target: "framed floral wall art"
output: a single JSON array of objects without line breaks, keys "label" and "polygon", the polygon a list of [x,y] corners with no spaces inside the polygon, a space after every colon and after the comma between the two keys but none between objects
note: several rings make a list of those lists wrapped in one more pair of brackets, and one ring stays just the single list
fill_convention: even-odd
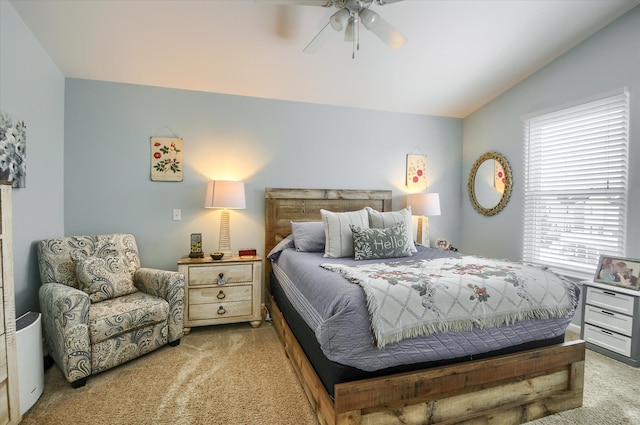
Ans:
[{"label": "framed floral wall art", "polygon": [[24,121],[17,120],[13,118],[6,112],[0,110],[0,180],[11,181],[14,188],[22,188],[26,187],[26,127]]},{"label": "framed floral wall art", "polygon": [[406,187],[409,189],[420,190],[424,190],[427,188],[426,167],[426,162],[427,156],[418,154],[407,154],[406,173]]},{"label": "framed floral wall art", "polygon": [[183,181],[183,138],[151,137],[151,180],[156,181]]}]

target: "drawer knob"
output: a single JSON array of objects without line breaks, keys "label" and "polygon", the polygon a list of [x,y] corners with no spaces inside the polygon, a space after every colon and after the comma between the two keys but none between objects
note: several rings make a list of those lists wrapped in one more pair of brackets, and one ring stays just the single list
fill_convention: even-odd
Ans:
[{"label": "drawer knob", "polygon": [[220,306],[217,312],[218,315],[223,315],[227,312],[226,311],[223,306]]},{"label": "drawer knob", "polygon": [[217,283],[220,285],[222,285],[226,284],[226,280],[224,276],[224,272],[223,274],[222,272],[218,274],[218,278]]},{"label": "drawer knob", "polygon": [[227,297],[226,296],[226,295],[221,289],[217,295],[217,299],[221,300]]}]

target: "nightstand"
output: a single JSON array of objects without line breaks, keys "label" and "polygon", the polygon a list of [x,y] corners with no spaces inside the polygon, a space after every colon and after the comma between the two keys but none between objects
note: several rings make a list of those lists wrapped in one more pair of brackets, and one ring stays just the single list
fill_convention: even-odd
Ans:
[{"label": "nightstand", "polygon": [[185,334],[189,332],[191,327],[243,322],[248,322],[254,327],[260,326],[262,318],[261,310],[262,286],[262,259],[257,256],[249,258],[232,257],[215,260],[208,256],[204,258],[194,258],[184,257],[178,261],[178,271],[185,275],[185,315],[184,320]]},{"label": "nightstand", "polygon": [[587,281],[582,283],[584,289],[582,319],[582,339],[586,341],[586,346],[590,349],[636,367],[640,366],[640,291],[604,284]]}]

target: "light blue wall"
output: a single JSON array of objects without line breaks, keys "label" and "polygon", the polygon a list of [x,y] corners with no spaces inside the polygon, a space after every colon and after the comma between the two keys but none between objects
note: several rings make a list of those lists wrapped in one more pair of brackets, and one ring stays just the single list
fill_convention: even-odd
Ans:
[{"label": "light blue wall", "polygon": [[[206,184],[208,179],[229,179],[245,181],[247,209],[231,211],[231,232],[232,250],[254,246],[264,256],[264,188],[269,187],[304,188],[392,189],[395,208],[405,207],[405,155],[414,152],[428,155],[427,168],[429,191],[440,193],[443,216],[430,218],[432,239],[446,236],[454,245],[461,239],[459,230],[461,189],[462,120],[383,112],[133,85],[67,78],[65,105],[65,235],[128,231],[136,235],[144,265],[177,270],[176,260],[189,253],[189,233],[203,233],[204,251],[211,252],[217,248],[220,211],[203,209]],[[184,138],[184,182],[155,182],[150,180],[150,136],[174,136]],[[172,209],[182,210],[182,221],[172,221]]]},{"label": "light blue wall", "polygon": [[37,291],[40,285],[34,241],[48,236],[61,235],[64,231],[63,174],[64,124],[64,77],[42,48],[31,32],[8,1],[0,1],[0,109],[25,122],[27,130],[27,144],[26,155],[27,165],[26,188],[13,190],[13,217],[15,293],[17,315],[33,310],[38,311]]},{"label": "light blue wall", "polygon": [[462,164],[463,182],[468,178],[468,174],[475,160],[484,152],[494,150],[506,156],[512,168],[514,183],[512,197],[503,212],[491,217],[484,217],[475,212],[465,192],[462,203],[462,251],[469,253],[478,253],[491,257],[521,259],[523,202],[523,124],[521,117],[526,114],[598,95],[623,87],[629,87],[631,94],[630,165],[629,215],[627,242],[627,256],[640,258],[640,223],[637,219],[640,203],[640,5],[540,71],[468,117],[464,121],[464,138]]}]

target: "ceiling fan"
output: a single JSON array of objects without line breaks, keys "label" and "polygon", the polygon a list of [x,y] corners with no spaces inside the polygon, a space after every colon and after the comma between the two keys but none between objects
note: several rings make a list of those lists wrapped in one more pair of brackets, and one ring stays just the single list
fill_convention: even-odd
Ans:
[{"label": "ceiling fan", "polygon": [[403,0],[335,0],[331,1],[323,0],[314,1],[302,0],[299,4],[316,5],[324,7],[334,7],[338,9],[320,31],[307,45],[304,49],[304,53],[316,53],[327,40],[330,30],[340,31],[344,30],[344,39],[353,43],[352,58],[355,58],[355,51],[359,49],[359,36],[360,24],[370,31],[394,50],[401,47],[406,43],[407,38],[386,21],[377,13],[369,8],[373,5],[384,5],[398,2]]}]

